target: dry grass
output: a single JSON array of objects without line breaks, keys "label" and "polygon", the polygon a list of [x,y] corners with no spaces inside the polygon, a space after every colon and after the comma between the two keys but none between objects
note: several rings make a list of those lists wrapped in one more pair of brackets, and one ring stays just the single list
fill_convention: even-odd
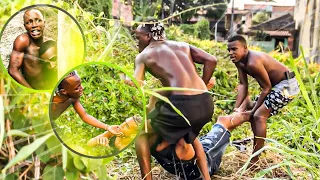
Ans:
[{"label": "dry grass", "polygon": [[[227,153],[223,156],[219,171],[214,175],[210,178],[215,179],[242,180],[255,178],[256,174],[263,170],[273,166],[281,163],[285,158],[276,152],[268,151],[262,154],[260,159],[258,163],[253,167],[248,167],[241,176],[241,169],[249,158],[251,154],[251,144],[247,144],[247,151],[241,152],[233,146],[227,147]],[[126,180],[136,180],[141,179],[139,166],[136,158],[134,153],[131,157],[127,157],[128,159],[126,163],[121,163],[121,158],[113,161],[107,167],[109,174],[113,176],[117,176],[117,179]],[[153,180],[167,180],[176,179],[175,176],[165,171],[159,164],[155,163],[152,167]],[[265,179],[291,179],[287,172],[286,167],[280,167],[272,170],[263,177]],[[290,167],[292,172],[295,177],[306,177],[305,170],[302,168]],[[305,178],[297,178],[300,179],[307,179]]]}]

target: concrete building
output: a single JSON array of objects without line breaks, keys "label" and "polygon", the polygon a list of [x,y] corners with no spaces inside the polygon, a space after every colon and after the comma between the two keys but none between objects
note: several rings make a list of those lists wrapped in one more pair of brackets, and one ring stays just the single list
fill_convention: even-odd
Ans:
[{"label": "concrete building", "polygon": [[303,47],[305,56],[306,56],[309,61],[310,59],[318,63],[320,63],[320,7],[320,0],[297,0],[296,8],[295,6],[296,11],[294,15],[294,19],[296,23],[295,26],[298,32],[297,36],[298,44]]}]

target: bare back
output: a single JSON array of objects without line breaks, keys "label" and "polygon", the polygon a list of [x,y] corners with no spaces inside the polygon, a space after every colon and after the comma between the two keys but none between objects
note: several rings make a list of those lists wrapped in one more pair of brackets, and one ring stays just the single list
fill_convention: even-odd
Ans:
[{"label": "bare back", "polygon": [[[186,43],[170,41],[159,41],[149,45],[139,56],[143,56],[145,67],[146,65],[146,70],[156,77],[162,82],[163,86],[171,87],[192,88],[192,89],[207,90],[206,85],[199,76],[196,70],[191,54],[190,50],[190,46]],[[173,91],[172,94],[182,94],[189,95],[200,94],[203,92],[191,91]]]},{"label": "bare back", "polygon": [[63,100],[63,99],[56,95],[57,96],[53,96],[51,108],[51,118],[56,119],[66,110],[69,106],[77,101],[77,99],[69,98],[65,100]]}]

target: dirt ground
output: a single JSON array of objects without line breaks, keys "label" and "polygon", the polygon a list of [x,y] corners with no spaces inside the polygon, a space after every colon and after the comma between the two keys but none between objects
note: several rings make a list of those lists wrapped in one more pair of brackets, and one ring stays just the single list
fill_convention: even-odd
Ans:
[{"label": "dirt ground", "polygon": [[[216,180],[245,180],[255,178],[255,175],[261,171],[281,163],[285,159],[280,153],[274,152],[268,150],[261,155],[260,159],[256,165],[248,168],[242,172],[242,167],[244,166],[251,154],[252,149],[252,144],[250,143],[246,145],[246,149],[243,151],[238,150],[235,146],[228,146],[225,154],[223,155],[219,170],[210,178]],[[135,154],[132,154],[128,159],[127,163],[119,162],[122,160],[115,160],[111,163],[107,165],[108,170],[110,175],[117,176],[117,179],[126,180],[136,180],[141,179],[140,170]],[[174,180],[178,177],[167,172],[156,162],[152,167],[152,174],[154,180]],[[286,167],[278,167],[273,169],[262,178],[270,179],[291,179],[286,171]],[[302,168],[290,167],[292,172],[295,177],[300,177],[298,176],[306,171]]]},{"label": "dirt ground", "polygon": [[[25,11],[22,11],[9,20],[5,26],[1,37],[0,46],[0,52],[2,61],[5,68],[7,68],[9,64],[10,55],[12,51],[14,41],[16,37],[26,32],[23,22],[23,16]],[[53,40],[57,40],[57,9],[49,7],[39,7],[38,9],[42,12],[45,18],[45,21],[44,36],[53,39]]]}]

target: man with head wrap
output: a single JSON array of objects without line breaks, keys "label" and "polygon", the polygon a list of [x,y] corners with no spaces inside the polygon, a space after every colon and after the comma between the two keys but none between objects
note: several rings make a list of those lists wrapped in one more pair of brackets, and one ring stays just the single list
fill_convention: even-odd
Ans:
[{"label": "man with head wrap", "polygon": [[[165,39],[164,28],[162,23],[158,22],[150,22],[152,23],[143,24],[138,27],[135,32],[138,43],[140,53],[136,58],[134,75],[140,84],[143,82],[146,70],[161,81],[162,85],[166,87],[172,87],[187,88],[190,90],[179,90],[160,92],[160,94],[167,97],[175,107],[181,111],[184,116],[188,119],[189,123],[182,117],[168,104],[153,97],[149,101],[148,109],[154,109],[148,116],[151,121],[152,131],[145,134],[139,135],[136,141],[136,148],[138,159],[141,169],[142,177],[146,177],[146,179],[151,179],[150,166],[150,149],[149,138],[151,134],[156,134],[159,138],[163,139],[163,144],[156,150],[159,151],[169,146],[173,146],[178,143],[181,150],[189,153],[182,153],[179,159],[186,160],[195,157],[197,158],[197,163],[205,179],[210,179],[210,178],[203,149],[197,137],[200,131],[205,124],[210,121],[213,113],[213,100],[209,93],[205,92],[208,86],[213,86],[209,82],[216,66],[217,58],[195,47],[183,42],[170,41]],[[201,79],[197,72],[194,63],[203,64],[203,75]]]}]

